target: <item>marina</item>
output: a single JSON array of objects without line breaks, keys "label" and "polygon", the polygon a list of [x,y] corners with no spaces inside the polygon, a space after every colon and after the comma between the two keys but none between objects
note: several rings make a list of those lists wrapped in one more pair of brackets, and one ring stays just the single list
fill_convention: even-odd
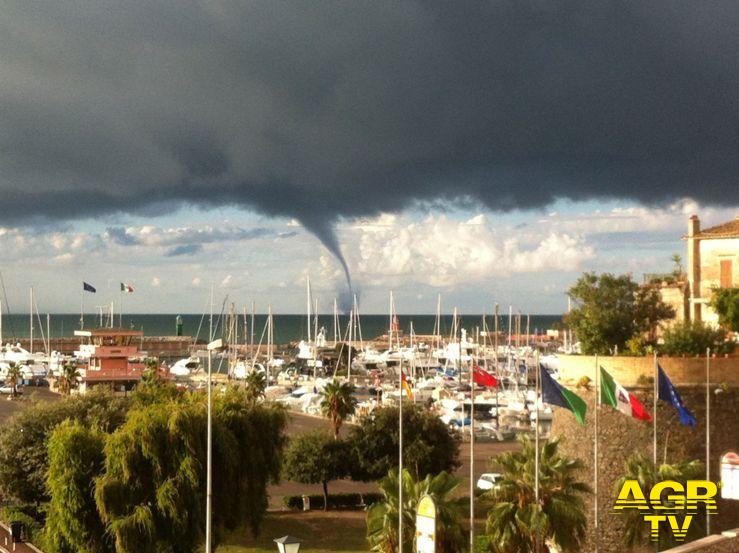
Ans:
[{"label": "marina", "polygon": [[[71,316],[47,316],[45,334],[38,313],[26,319],[28,335],[5,344],[0,352],[0,378],[6,378],[11,363],[19,367],[21,386],[47,386],[57,389],[65,366],[72,363],[78,371],[76,394],[97,386],[107,386],[120,393],[130,392],[149,366],[182,389],[201,390],[208,385],[206,339],[219,337],[226,345],[212,357],[212,378],[215,388],[242,383],[254,372],[265,375],[267,397],[285,405],[289,410],[308,415],[320,415],[320,402],[325,385],[334,379],[351,382],[358,403],[354,419],[369,415],[379,406],[397,403],[401,394],[434,413],[463,439],[474,429],[476,440],[505,441],[530,432],[538,416],[541,431],[546,434],[552,411],[538,400],[533,389],[533,374],[539,358],[548,359],[563,343],[558,332],[530,328],[532,317],[514,313],[460,317],[456,310],[450,317],[441,315],[440,304],[436,315],[400,316],[393,311],[387,316],[359,316],[356,297],[353,310],[346,316],[335,311],[331,317],[316,314],[317,303],[308,296],[306,315],[275,316],[271,314],[249,316],[246,309],[238,316],[233,306],[226,315],[168,316],[179,336],[147,336],[133,324],[133,320],[158,321],[165,316],[130,315],[86,317],[88,322],[98,322],[98,326],[70,331],[72,335],[55,337],[52,322],[58,318],[58,333]],[[473,410],[471,400],[474,371],[482,371],[496,386],[478,386]],[[281,344],[274,342],[278,320],[293,328],[282,333],[301,339]],[[9,326],[4,315],[6,334],[10,327],[15,337],[20,320],[17,314]],[[185,336],[185,320],[193,325],[197,319],[196,336]],[[558,317],[533,316],[535,323],[544,324]],[[375,337],[368,333],[384,325],[385,332]],[[121,328],[113,324],[131,320],[130,328]],[[408,386],[401,389],[400,374]]]}]

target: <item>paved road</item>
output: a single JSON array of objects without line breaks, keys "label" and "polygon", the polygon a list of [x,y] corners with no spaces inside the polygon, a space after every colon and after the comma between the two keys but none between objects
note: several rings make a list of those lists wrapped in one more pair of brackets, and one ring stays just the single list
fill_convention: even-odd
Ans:
[{"label": "paved road", "polygon": [[5,394],[0,394],[0,423],[8,419],[20,409],[35,399],[41,401],[57,401],[62,397],[58,394],[50,391],[48,387],[25,386],[21,388],[23,394],[15,399],[7,399],[10,397]]}]

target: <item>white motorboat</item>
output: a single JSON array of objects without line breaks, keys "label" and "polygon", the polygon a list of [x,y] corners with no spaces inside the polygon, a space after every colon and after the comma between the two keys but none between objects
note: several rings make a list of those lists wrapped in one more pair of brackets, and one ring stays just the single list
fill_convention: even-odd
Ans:
[{"label": "white motorboat", "polygon": [[200,359],[196,356],[191,356],[191,357],[180,359],[175,364],[170,367],[169,372],[172,375],[178,377],[187,377],[198,371],[200,367]]}]

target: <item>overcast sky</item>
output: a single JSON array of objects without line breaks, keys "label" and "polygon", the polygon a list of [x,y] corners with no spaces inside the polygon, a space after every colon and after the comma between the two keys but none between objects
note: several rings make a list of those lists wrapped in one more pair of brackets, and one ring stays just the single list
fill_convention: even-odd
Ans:
[{"label": "overcast sky", "polygon": [[469,312],[495,300],[535,312],[561,312],[566,288],[584,269],[640,272],[670,270],[669,255],[685,250],[681,239],[690,211],[715,224],[734,217],[739,206],[738,101],[739,2],[490,1],[463,5],[447,2],[155,2],[121,1],[33,2],[8,0],[0,20],[0,226],[2,270],[11,303],[21,304],[27,285],[37,285],[42,311],[75,311],[82,278],[111,295],[122,280],[137,287],[128,305],[142,312],[202,310],[211,283],[237,301],[272,302],[281,313],[302,310],[302,278],[309,272],[325,304],[346,291],[349,274],[366,311],[384,311],[388,289],[398,290],[401,311],[433,311],[437,292]]}]

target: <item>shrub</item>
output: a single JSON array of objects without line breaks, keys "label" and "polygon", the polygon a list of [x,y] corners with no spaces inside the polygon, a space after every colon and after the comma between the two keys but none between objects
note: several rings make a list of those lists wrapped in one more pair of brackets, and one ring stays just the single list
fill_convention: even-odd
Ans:
[{"label": "shrub", "polygon": [[633,337],[626,342],[626,353],[635,356],[643,356],[653,353],[655,342],[649,339],[645,336],[640,334]]},{"label": "shrub", "polygon": [[713,328],[699,321],[684,321],[676,324],[665,331],[664,338],[663,352],[669,355],[703,355],[709,347],[712,353],[722,354],[732,352],[735,344],[726,340],[727,335],[726,330],[719,328]]},{"label": "shrub", "polygon": [[[381,494],[374,492],[365,494],[355,493],[342,493],[329,495],[328,503],[330,508],[335,509],[352,509],[361,508],[373,504],[381,499]],[[288,495],[283,498],[283,503],[288,509],[295,510],[302,510],[303,506],[303,495]],[[311,494],[307,496],[309,497],[311,509],[324,509],[324,499],[322,494]]]}]

